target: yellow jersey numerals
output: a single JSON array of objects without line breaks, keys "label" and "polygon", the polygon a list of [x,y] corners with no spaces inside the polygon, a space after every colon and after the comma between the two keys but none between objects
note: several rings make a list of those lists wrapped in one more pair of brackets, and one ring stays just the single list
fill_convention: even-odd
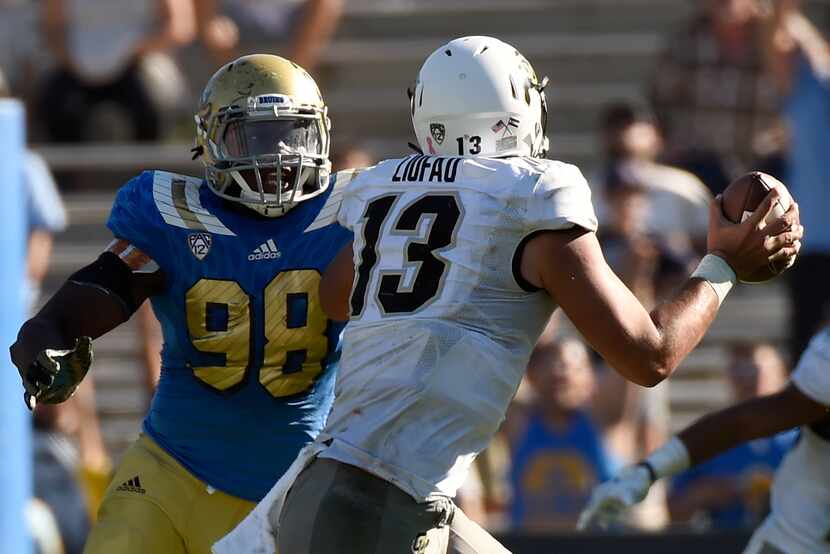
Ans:
[{"label": "yellow jersey numerals", "polygon": [[[259,382],[275,397],[288,396],[306,391],[322,370],[322,361],[328,351],[327,321],[320,304],[318,288],[320,280],[320,273],[312,268],[279,273],[264,289],[264,332],[265,341],[264,358],[259,370]],[[186,296],[188,330],[194,347],[201,352],[225,355],[225,365],[193,367],[194,376],[217,390],[226,390],[242,382],[251,363],[251,340],[252,300],[236,282],[203,278],[189,289]],[[305,317],[297,321],[289,321],[289,307],[293,305],[305,306]],[[286,373],[286,363],[293,354],[303,356],[298,369]]]}]

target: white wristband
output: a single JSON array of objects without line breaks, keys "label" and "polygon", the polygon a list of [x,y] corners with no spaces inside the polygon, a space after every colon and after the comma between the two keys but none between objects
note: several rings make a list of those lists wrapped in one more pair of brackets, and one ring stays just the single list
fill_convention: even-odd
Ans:
[{"label": "white wristband", "polygon": [[690,461],[688,452],[682,441],[678,437],[673,437],[672,439],[652,453],[645,461],[652,468],[657,479],[674,475],[686,470],[690,465]]},{"label": "white wristband", "polygon": [[720,305],[737,281],[737,277],[735,272],[723,258],[713,254],[707,254],[703,258],[693,273],[690,278],[699,278],[705,280],[712,288],[718,297]]}]

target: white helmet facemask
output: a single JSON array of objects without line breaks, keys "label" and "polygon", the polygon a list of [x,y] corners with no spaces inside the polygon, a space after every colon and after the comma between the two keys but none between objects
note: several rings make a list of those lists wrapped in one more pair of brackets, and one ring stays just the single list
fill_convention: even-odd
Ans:
[{"label": "white helmet facemask", "polygon": [[423,153],[437,155],[502,157],[515,156],[544,157],[549,147],[546,135],[547,109],[544,91],[548,78],[539,80],[529,62],[513,47],[495,38],[479,36],[458,38],[439,48],[429,56],[421,68],[414,90],[410,92],[411,113],[414,130]]}]

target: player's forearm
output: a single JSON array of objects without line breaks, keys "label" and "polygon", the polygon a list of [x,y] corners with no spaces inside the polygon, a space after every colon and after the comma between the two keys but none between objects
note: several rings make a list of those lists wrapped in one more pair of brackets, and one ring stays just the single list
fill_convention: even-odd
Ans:
[{"label": "player's forearm", "polygon": [[659,340],[652,354],[652,358],[665,377],[669,376],[684,358],[696,347],[712,323],[718,311],[719,301],[711,286],[705,281],[696,278],[688,280],[673,298],[655,308],[650,315],[659,335]]},{"label": "player's forearm", "polygon": [[650,455],[642,464],[648,468],[653,480],[675,475],[692,466],[700,464],[745,442],[774,435],[783,431],[814,421],[823,414],[822,407],[804,401],[803,395],[791,384],[787,389],[773,395],[759,397],[705,416],[695,422]]},{"label": "player's forearm", "polygon": [[778,415],[773,412],[764,413],[756,410],[764,410],[765,398],[759,398],[748,402],[705,416],[680,433],[679,437],[686,447],[692,464],[699,464],[744,442],[772,434],[787,429],[775,421]]},{"label": "player's forearm", "polygon": [[787,391],[772,395],[758,397],[703,417],[677,435],[686,447],[692,464],[699,464],[742,443],[764,437],[768,437],[806,423],[802,412],[786,401]]},{"label": "player's forearm", "polygon": [[13,357],[27,366],[43,349],[70,349],[77,338],[84,336],[96,338],[111,330],[128,319],[129,314],[122,304],[110,294],[99,288],[67,282],[49,301],[38,314],[23,325],[12,348]]},{"label": "player's forearm", "polygon": [[612,367],[628,380],[642,386],[653,387],[669,377],[679,364],[699,342],[715,317],[718,307],[718,298],[709,284],[697,278],[688,281],[674,297],[648,313],[632,295],[619,307],[623,310],[614,318],[625,331],[620,335],[606,334],[605,342],[595,344]]},{"label": "player's forearm", "polygon": [[[540,282],[591,344],[615,370],[628,380],[643,386],[654,386],[669,376],[678,364],[699,341],[714,318],[720,300],[711,284],[697,279],[690,280],[674,298],[649,313],[641,303],[607,265],[594,234],[576,231],[543,234],[528,243],[522,261],[522,273],[530,283]],[[545,262],[556,259],[555,264]],[[538,266],[539,277],[534,274]]]},{"label": "player's forearm", "polygon": [[680,363],[700,341],[714,319],[721,303],[737,281],[737,277],[733,269],[720,256],[709,254],[704,257],[693,274],[672,300],[664,303],[651,312],[650,318],[657,330],[659,338],[656,345],[656,359],[652,357],[652,362],[664,378],[668,377]]}]

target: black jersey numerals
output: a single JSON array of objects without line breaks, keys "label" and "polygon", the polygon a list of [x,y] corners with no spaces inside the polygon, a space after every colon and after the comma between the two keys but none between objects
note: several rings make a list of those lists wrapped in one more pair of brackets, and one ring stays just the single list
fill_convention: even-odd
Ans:
[{"label": "black jersey numerals", "polygon": [[[447,261],[437,256],[436,252],[445,249],[453,244],[456,230],[462,214],[459,202],[454,193],[432,193],[419,198],[403,208],[389,231],[393,234],[413,236],[405,243],[404,264],[417,264],[416,274],[410,285],[404,287],[405,268],[382,271],[377,291],[377,300],[382,311],[388,314],[411,313],[421,309],[438,296],[447,268]],[[369,202],[363,217],[366,222],[363,228],[364,245],[360,253],[360,263],[351,299],[351,316],[359,316],[364,310],[373,270],[378,260],[377,248],[385,222],[401,194],[391,194],[379,197]],[[426,217],[430,219],[425,241],[417,236],[421,220]]]}]

